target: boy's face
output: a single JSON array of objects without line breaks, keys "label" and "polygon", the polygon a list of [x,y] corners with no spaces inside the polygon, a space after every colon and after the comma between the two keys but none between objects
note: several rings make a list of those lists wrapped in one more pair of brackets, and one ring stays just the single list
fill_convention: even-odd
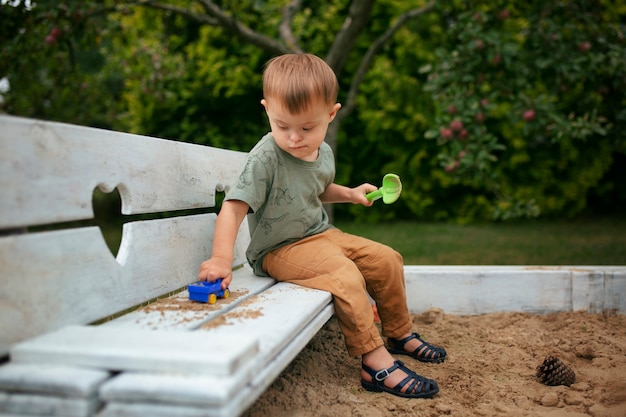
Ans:
[{"label": "boy's face", "polygon": [[291,114],[278,99],[269,98],[260,100],[267,113],[273,137],[280,148],[294,157],[306,161],[315,161],[318,156],[318,150],[324,140],[329,124],[335,117],[341,106],[339,103],[330,106],[320,101],[311,104],[308,109],[300,114]]}]

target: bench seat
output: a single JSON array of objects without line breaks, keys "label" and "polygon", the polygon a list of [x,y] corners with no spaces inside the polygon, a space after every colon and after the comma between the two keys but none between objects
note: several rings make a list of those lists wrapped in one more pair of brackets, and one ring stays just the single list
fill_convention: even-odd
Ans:
[{"label": "bench seat", "polygon": [[[0,367],[0,413],[31,415],[74,416],[107,416],[183,415],[206,416],[235,416],[241,414],[271,383],[330,318],[333,312],[330,294],[285,283],[275,283],[273,279],[254,277],[248,267],[235,271],[230,302],[223,300],[212,306],[190,302],[185,290],[90,329],[101,328],[108,337],[118,332],[124,337],[129,331],[150,332],[158,335],[178,335],[182,332],[205,337],[210,348],[212,342],[241,339],[254,341],[255,347],[252,357],[246,358],[226,373],[211,369],[183,370],[176,367],[175,355],[171,369],[163,369],[163,362],[152,370],[125,373],[138,365],[111,367],[111,360],[101,356],[97,345],[86,351],[77,346],[78,350],[95,359],[96,363],[57,354],[54,363],[50,363],[54,352],[54,332],[45,334],[41,343],[35,338],[13,346],[10,364]],[[130,343],[127,354],[121,357],[132,358],[136,351]],[[191,304],[207,307],[185,311],[183,306]],[[171,353],[184,356],[187,350],[194,351],[194,346]],[[63,332],[75,327],[62,327],[59,341],[64,343]],[[224,354],[220,359],[229,362],[230,354]],[[199,365],[207,360],[197,360]],[[104,341],[101,351],[107,347]]]}]

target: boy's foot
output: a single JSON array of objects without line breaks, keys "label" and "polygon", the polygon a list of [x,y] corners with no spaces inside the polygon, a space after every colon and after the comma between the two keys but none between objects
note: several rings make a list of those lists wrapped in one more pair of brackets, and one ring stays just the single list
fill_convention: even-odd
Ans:
[{"label": "boy's foot", "polygon": [[405,366],[401,361],[395,361],[391,367],[379,370],[375,370],[362,363],[362,377],[361,384],[364,389],[375,392],[387,392],[393,395],[406,398],[430,398],[437,394],[439,390],[437,383],[433,380],[424,377],[419,375]]},{"label": "boy's foot", "polygon": [[410,356],[422,362],[437,363],[444,362],[447,354],[444,348],[431,344],[421,339],[419,333],[413,333],[410,335],[401,339],[388,338],[389,352],[393,354],[400,354]]},{"label": "boy's foot", "polygon": [[435,381],[424,377],[417,374],[408,368],[400,361],[395,360],[384,346],[380,346],[362,356],[361,382],[362,387],[369,391],[380,392],[388,392],[394,395],[410,398],[426,398],[431,397],[437,393],[439,389]]}]

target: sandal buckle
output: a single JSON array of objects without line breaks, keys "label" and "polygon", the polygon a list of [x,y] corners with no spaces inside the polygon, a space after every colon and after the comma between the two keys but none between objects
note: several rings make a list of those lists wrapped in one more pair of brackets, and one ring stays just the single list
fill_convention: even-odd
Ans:
[{"label": "sandal buckle", "polygon": [[379,382],[380,382],[387,378],[390,374],[388,370],[386,369],[384,369],[379,371],[375,374],[374,379]]}]

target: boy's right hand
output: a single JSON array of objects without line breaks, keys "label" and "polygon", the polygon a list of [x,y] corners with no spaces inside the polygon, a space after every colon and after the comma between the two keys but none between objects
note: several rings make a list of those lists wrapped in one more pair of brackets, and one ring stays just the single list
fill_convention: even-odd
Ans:
[{"label": "boy's right hand", "polygon": [[232,266],[231,261],[217,257],[213,257],[201,263],[198,277],[200,281],[204,281],[213,282],[222,277],[222,289],[228,288],[232,280]]}]

